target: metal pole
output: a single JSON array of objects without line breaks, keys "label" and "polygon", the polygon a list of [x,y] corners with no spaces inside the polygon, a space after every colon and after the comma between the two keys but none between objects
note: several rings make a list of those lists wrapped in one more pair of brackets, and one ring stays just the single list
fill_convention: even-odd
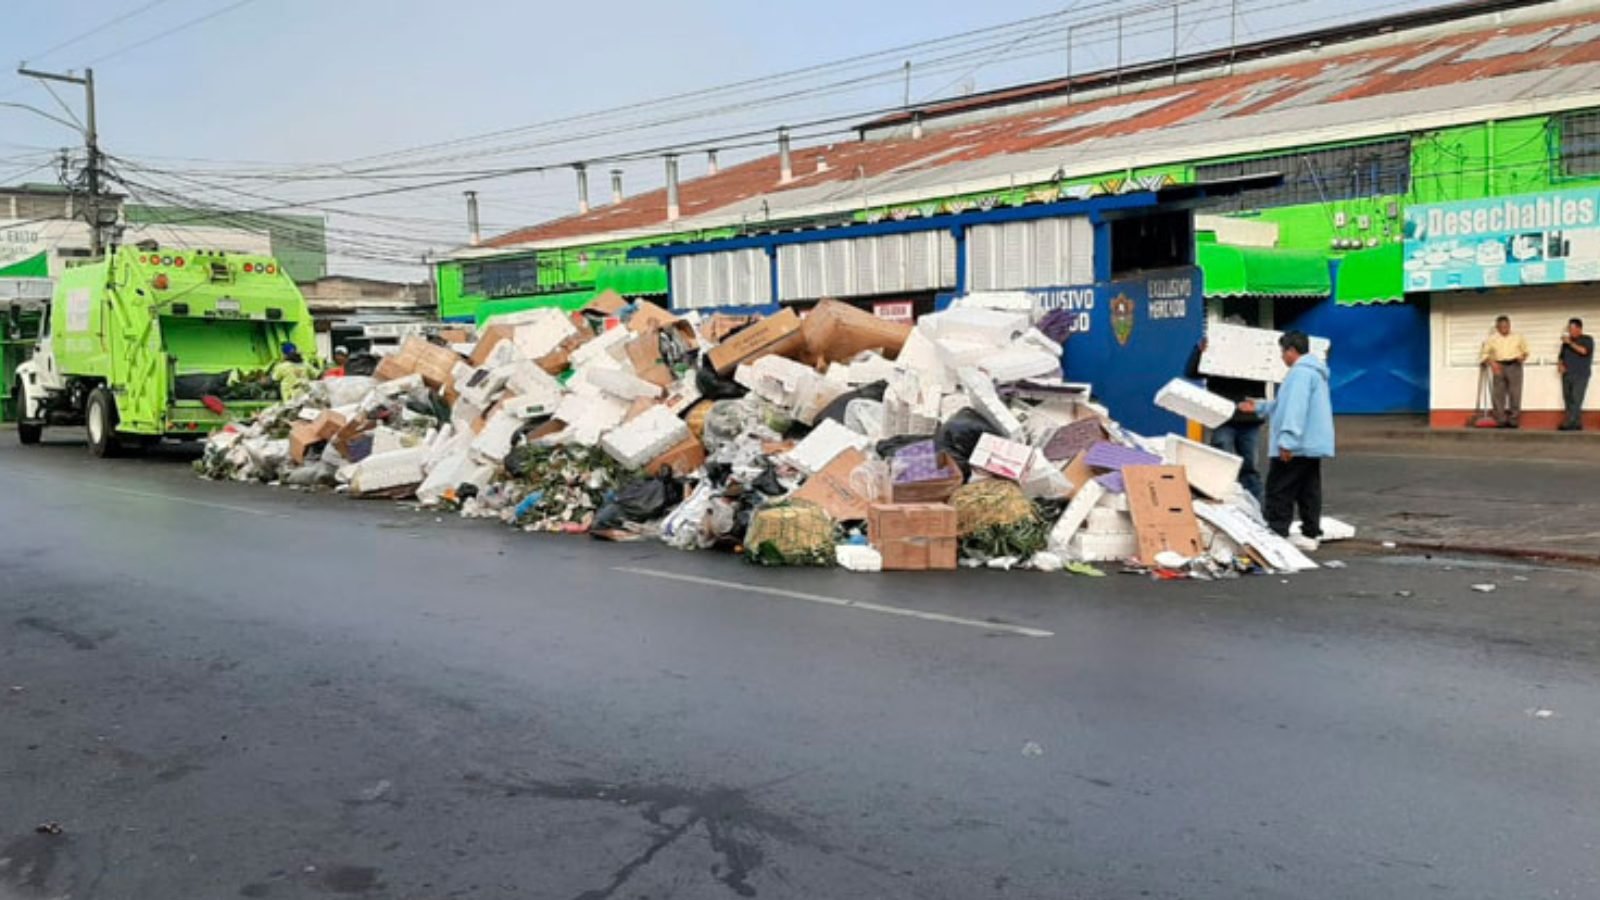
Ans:
[{"label": "metal pole", "polygon": [[1066,62],[1067,87],[1066,96],[1069,103],[1071,102],[1072,88],[1073,65],[1072,54],[1075,29],[1075,26],[1069,26],[1067,33]]},{"label": "metal pole", "polygon": [[102,226],[100,220],[100,202],[101,186],[94,81],[92,69],[86,69],[83,77],[32,70],[19,66],[17,74],[37,79],[77,85],[84,88],[86,97],[86,115],[83,135],[85,142],[87,162],[86,175],[88,197],[85,206],[90,229],[91,251],[95,257],[103,253]]},{"label": "metal pole", "polygon": [[1231,75],[1233,71],[1234,55],[1237,42],[1237,14],[1238,0],[1231,0],[1229,20],[1230,27],[1229,38],[1229,52],[1227,72]]},{"label": "metal pole", "polygon": [[1175,0],[1172,10],[1173,14],[1172,29],[1172,80],[1175,85],[1178,81],[1178,71],[1180,4]]},{"label": "metal pole", "polygon": [[909,59],[904,62],[904,95],[903,106],[908,108],[911,104],[911,81],[912,63]]},{"label": "metal pole", "polygon": [[477,191],[468,190],[463,192],[467,202],[469,237],[469,244],[476,247],[481,241],[481,233],[479,219],[479,212]]},{"label": "metal pole", "polygon": [[1116,93],[1120,95],[1123,60],[1123,16],[1117,15],[1116,22]]}]

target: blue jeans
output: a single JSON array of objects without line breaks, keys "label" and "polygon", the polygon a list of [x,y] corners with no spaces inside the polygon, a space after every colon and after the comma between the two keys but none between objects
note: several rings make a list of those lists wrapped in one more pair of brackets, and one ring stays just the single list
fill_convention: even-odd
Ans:
[{"label": "blue jeans", "polygon": [[1261,425],[1238,425],[1227,423],[1211,431],[1209,444],[1218,449],[1240,456],[1243,461],[1238,478],[1240,484],[1259,502],[1263,500],[1263,487],[1259,465],[1259,449]]}]

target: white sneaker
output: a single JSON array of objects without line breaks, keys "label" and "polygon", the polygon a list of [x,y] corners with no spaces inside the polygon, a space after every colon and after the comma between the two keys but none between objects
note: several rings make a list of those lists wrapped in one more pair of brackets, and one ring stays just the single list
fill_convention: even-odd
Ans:
[{"label": "white sneaker", "polygon": [[1289,538],[1291,545],[1305,553],[1312,553],[1318,551],[1320,547],[1320,542],[1315,539],[1305,537],[1296,533]]}]

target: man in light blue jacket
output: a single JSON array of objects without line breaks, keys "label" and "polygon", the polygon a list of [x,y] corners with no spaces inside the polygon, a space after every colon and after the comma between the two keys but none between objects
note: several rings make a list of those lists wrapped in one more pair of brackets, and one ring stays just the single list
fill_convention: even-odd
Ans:
[{"label": "man in light blue jacket", "polygon": [[1335,440],[1328,366],[1320,359],[1310,354],[1309,337],[1301,331],[1289,331],[1278,341],[1289,372],[1273,401],[1246,401],[1240,404],[1240,411],[1257,413],[1270,420],[1270,461],[1267,476],[1264,514],[1270,529],[1287,538],[1297,508],[1302,522],[1302,535],[1291,540],[1299,548],[1309,552],[1318,549],[1321,533],[1321,462],[1335,455]]}]

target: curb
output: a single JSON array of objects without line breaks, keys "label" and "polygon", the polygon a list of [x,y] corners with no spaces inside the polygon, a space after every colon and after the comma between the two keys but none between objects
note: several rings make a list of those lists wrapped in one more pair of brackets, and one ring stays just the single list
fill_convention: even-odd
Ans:
[{"label": "curb", "polygon": [[1400,549],[1404,550],[1488,557],[1526,562],[1547,563],[1556,563],[1587,568],[1600,568],[1600,554],[1476,545],[1443,542],[1391,540],[1392,547],[1384,547],[1384,541],[1365,538],[1357,538],[1339,543],[1380,551]]}]

